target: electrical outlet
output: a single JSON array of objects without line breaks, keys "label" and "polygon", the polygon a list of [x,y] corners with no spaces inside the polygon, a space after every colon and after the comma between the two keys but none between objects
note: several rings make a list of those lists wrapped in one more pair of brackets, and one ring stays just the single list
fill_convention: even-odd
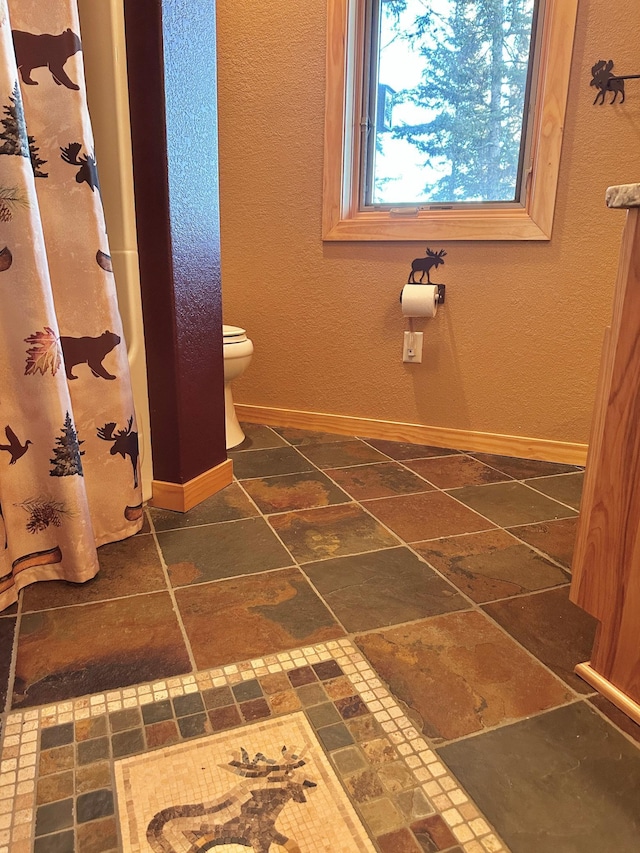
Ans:
[{"label": "electrical outlet", "polygon": [[422,363],[423,339],[423,332],[417,332],[405,331],[403,343],[403,362],[410,363]]}]

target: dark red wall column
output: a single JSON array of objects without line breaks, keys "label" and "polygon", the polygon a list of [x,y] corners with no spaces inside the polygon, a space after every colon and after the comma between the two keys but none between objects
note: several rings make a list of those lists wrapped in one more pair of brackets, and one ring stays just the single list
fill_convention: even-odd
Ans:
[{"label": "dark red wall column", "polygon": [[154,479],[182,484],[226,460],[224,418],[217,140],[215,3],[211,0],[124,0],[136,211],[148,372]]}]

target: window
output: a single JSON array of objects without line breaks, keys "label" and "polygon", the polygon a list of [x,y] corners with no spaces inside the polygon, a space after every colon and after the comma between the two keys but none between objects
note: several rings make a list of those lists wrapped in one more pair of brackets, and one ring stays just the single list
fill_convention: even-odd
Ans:
[{"label": "window", "polygon": [[325,240],[549,239],[551,235],[577,0],[329,0],[323,234]]}]

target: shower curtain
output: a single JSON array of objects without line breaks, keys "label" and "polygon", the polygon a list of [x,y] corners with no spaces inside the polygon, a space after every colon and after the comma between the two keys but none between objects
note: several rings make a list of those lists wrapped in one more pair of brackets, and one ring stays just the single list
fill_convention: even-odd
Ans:
[{"label": "shower curtain", "polygon": [[126,348],[117,304],[87,103],[76,0],[0,0],[0,611],[14,603],[21,588],[35,581],[57,579],[80,582],[93,578],[98,570],[97,546],[133,535],[142,525],[142,497],[139,483],[138,440]]}]

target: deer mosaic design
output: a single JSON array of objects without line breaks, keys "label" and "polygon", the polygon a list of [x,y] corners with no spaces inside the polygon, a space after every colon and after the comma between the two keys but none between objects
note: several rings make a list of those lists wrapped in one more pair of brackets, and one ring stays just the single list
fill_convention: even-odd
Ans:
[{"label": "deer mosaic design", "polygon": [[124,460],[125,456],[129,456],[133,468],[134,484],[134,488],[138,488],[138,463],[139,451],[138,432],[132,431],[133,415],[129,419],[126,429],[120,429],[114,436],[114,430],[116,426],[116,422],[110,422],[97,430],[97,434],[100,439],[114,442],[110,450],[110,455],[120,454]]},{"label": "deer mosaic design", "polygon": [[275,822],[287,802],[306,803],[306,791],[316,787],[316,783],[306,778],[302,769],[306,763],[299,755],[291,754],[283,747],[280,760],[275,761],[258,752],[251,761],[246,750],[242,749],[240,760],[232,760],[227,766],[244,780],[223,796],[211,802],[170,807],[157,813],[147,826],[147,840],[154,853],[201,853],[216,847],[234,844],[250,848],[256,853],[269,853],[273,843],[292,853],[300,853],[299,845],[276,829]]},{"label": "deer mosaic design", "polygon": [[409,274],[408,283],[416,283],[415,276],[417,272],[421,273],[418,284],[423,282],[425,272],[427,276],[427,281],[430,285],[430,269],[436,269],[440,265],[445,263],[444,258],[447,253],[443,248],[439,252],[435,252],[428,248],[426,250],[426,257],[414,259],[411,266],[411,273]]}]

